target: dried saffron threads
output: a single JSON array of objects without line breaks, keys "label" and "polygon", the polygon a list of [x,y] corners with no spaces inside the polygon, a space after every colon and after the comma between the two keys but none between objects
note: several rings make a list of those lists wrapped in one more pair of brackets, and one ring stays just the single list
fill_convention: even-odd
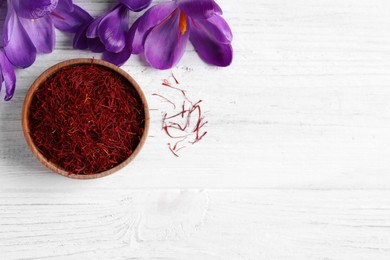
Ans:
[{"label": "dried saffron threads", "polygon": [[162,112],[162,129],[165,133],[173,141],[166,143],[170,151],[174,156],[179,157],[179,151],[186,147],[189,144],[194,144],[203,139],[203,137],[208,133],[202,129],[209,123],[205,119],[201,107],[202,99],[195,102],[191,101],[186,93],[186,91],[178,87],[180,83],[172,73],[172,77],[175,83],[173,84],[166,78],[161,85],[172,90],[175,94],[179,94],[179,105],[172,100],[178,100],[177,95],[171,98],[168,98],[160,94],[154,93],[152,95],[158,98],[162,101],[172,105],[170,110]]},{"label": "dried saffron threads", "polygon": [[85,64],[64,67],[45,81],[42,85],[38,87],[32,100],[29,113],[29,122],[30,134],[34,143],[39,150],[48,160],[72,174],[95,174],[111,169],[126,160],[133,152],[139,143],[145,127],[145,116],[144,107],[140,97],[136,91],[124,77],[109,69],[95,64]]}]

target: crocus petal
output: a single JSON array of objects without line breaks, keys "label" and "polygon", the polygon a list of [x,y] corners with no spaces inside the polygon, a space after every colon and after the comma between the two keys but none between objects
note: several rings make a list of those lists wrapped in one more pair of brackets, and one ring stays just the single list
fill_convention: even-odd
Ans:
[{"label": "crocus petal", "polygon": [[86,36],[89,38],[93,38],[98,37],[98,28],[100,23],[104,17],[104,15],[97,18],[92,22],[90,24],[86,32]]},{"label": "crocus petal", "polygon": [[4,1],[5,0],[0,0],[0,7],[1,7]]},{"label": "crocus petal", "polygon": [[186,44],[187,44],[189,33],[188,29],[183,35],[179,31],[179,10],[176,10],[174,14],[168,19],[157,26],[147,35],[145,42],[145,57],[148,63],[153,67],[159,69],[168,69],[176,65],[179,61],[184,53]]},{"label": "crocus petal", "polygon": [[118,66],[120,66],[122,65],[130,58],[131,52],[129,49],[125,48],[120,52],[118,53],[109,52],[107,51],[103,53],[103,60],[105,60],[114,64]]},{"label": "crocus petal", "polygon": [[144,36],[142,36],[138,35],[138,28],[140,21],[140,19],[137,19],[133,24],[127,34],[126,39],[127,45],[125,45],[131,49],[132,49],[132,53],[137,54],[141,53],[143,50],[143,40]]},{"label": "crocus petal", "polygon": [[120,4],[121,3],[131,10],[137,12],[142,10],[149,6],[152,1],[153,0],[119,0]]},{"label": "crocus petal", "polygon": [[88,38],[88,48],[93,52],[97,53],[101,53],[105,51],[106,51],[104,44],[101,42],[99,38]]},{"label": "crocus petal", "polygon": [[133,25],[129,31],[127,38],[127,44],[132,47],[132,53],[137,54],[141,53],[144,49],[143,45],[147,34],[150,30],[165,19],[177,8],[176,4],[172,1],[156,5],[147,10]]},{"label": "crocus petal", "polygon": [[36,19],[44,16],[50,13],[57,7],[58,1],[59,0],[13,0],[12,2],[16,11],[19,16],[24,18],[31,19]]},{"label": "crocus petal", "polygon": [[43,53],[49,53],[53,51],[55,43],[55,36],[54,27],[49,17],[47,16],[41,18],[33,20],[30,19],[20,18],[19,19],[34,45],[37,51]]},{"label": "crocus petal", "polygon": [[86,30],[86,35],[88,38],[92,38],[99,37],[98,29],[99,27],[100,22],[108,15],[117,8],[118,8],[118,5],[116,6],[95,19],[96,20],[92,21],[88,27],[87,32]]},{"label": "crocus petal", "polygon": [[195,49],[200,57],[207,63],[218,66],[225,67],[230,65],[232,61],[233,53],[232,47],[230,43],[224,44],[216,41],[214,37],[210,36],[210,34],[200,30],[196,29],[192,27],[191,28],[190,40],[194,46]]},{"label": "crocus petal", "polygon": [[206,19],[214,15],[215,13],[214,8],[216,7],[214,1],[212,0],[177,0],[177,3],[181,11],[182,11],[187,15],[195,19]]},{"label": "crocus petal", "polygon": [[115,8],[103,18],[99,24],[98,29],[98,34],[100,39],[105,46],[107,51],[117,53],[123,50],[126,44],[126,34],[129,29],[128,20],[128,9],[122,5],[119,5]]},{"label": "crocus petal", "polygon": [[220,6],[214,1],[213,0],[214,12],[214,13],[218,15],[222,15],[223,13],[223,12]]},{"label": "crocus petal", "polygon": [[192,21],[193,27],[192,25],[192,30],[197,30],[201,32],[199,33],[207,33],[209,37],[213,39],[218,42],[226,44],[231,42],[233,37],[231,30],[229,26],[225,20],[220,16],[216,15],[215,15],[208,19],[201,19],[194,21]]},{"label": "crocus petal", "polygon": [[88,39],[86,36],[86,32],[89,25],[90,24],[85,24],[75,35],[73,41],[73,48],[76,49],[87,49],[88,47]]},{"label": "crocus petal", "polygon": [[73,12],[74,8],[75,5],[74,5],[72,0],[59,0],[57,7],[57,9],[60,5],[64,10],[70,11],[68,12]]},{"label": "crocus petal", "polygon": [[1,65],[0,67],[0,90],[1,92],[2,85],[4,80],[3,79],[1,71]]},{"label": "crocus petal", "polygon": [[36,55],[36,49],[33,43],[30,39],[27,33],[23,27],[13,8],[12,4],[9,4],[5,21],[3,36],[3,41],[5,53],[7,56],[10,62],[16,66],[25,68],[31,65],[35,61]]},{"label": "crocus petal", "polygon": [[3,81],[4,79],[5,84],[6,94],[4,99],[7,101],[11,99],[14,93],[15,89],[16,78],[13,66],[12,65],[2,50],[0,50],[0,70]]},{"label": "crocus petal", "polygon": [[64,4],[61,0],[54,12],[51,13],[51,17],[55,27],[60,30],[67,32],[74,33],[78,32],[83,25],[93,20],[92,16],[82,8],[76,5],[73,5],[73,11],[68,11],[68,6]]}]

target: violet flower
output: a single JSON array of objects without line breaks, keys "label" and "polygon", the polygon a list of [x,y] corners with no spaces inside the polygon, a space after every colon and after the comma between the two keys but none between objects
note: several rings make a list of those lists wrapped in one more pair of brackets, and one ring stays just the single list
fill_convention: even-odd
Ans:
[{"label": "violet flower", "polygon": [[[54,27],[67,32],[75,32],[88,20],[93,19],[90,15],[78,6],[73,4],[72,0],[6,0],[7,14],[5,19],[0,52],[0,89],[4,81],[6,91],[5,100],[10,100],[15,90],[16,76],[15,78],[14,66],[24,68],[29,67],[35,61],[37,53],[49,53],[53,51],[55,43],[55,36]],[[0,7],[6,1],[0,0]]]},{"label": "violet flower", "polygon": [[86,20],[91,19],[88,13],[72,3],[72,0],[7,0],[7,14],[4,25],[3,40],[3,45],[5,53],[11,63],[15,66],[23,68],[29,67],[35,61],[37,53],[49,53],[53,51],[55,43],[55,37],[54,26],[65,31],[75,32]]},{"label": "violet flower", "polygon": [[73,44],[74,48],[79,49],[89,49],[94,52],[103,53],[103,59],[119,66],[126,62],[131,55],[131,51],[126,45],[126,38],[129,28],[129,10],[134,11],[139,11],[149,6],[152,0],[119,0],[120,3],[106,13],[100,16],[86,25],[75,36]]},{"label": "violet flower", "polygon": [[152,67],[159,69],[168,69],[176,65],[180,60],[184,53],[188,38],[201,58],[207,63],[218,66],[228,66],[232,63],[233,52],[231,44],[232,38],[232,33],[226,21],[221,17],[222,11],[220,7],[212,0],[174,0],[155,5],[151,8],[134,23],[128,34],[128,43],[133,54],[138,54],[144,51],[146,60]]}]

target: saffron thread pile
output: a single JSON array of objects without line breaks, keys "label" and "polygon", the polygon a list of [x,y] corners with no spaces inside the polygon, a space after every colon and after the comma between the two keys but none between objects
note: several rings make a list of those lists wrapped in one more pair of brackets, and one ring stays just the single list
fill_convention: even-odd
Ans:
[{"label": "saffron thread pile", "polygon": [[143,103],[137,92],[123,76],[107,68],[92,63],[88,64],[68,66],[63,68],[49,78],[37,88],[31,103],[29,114],[29,121],[30,135],[38,150],[51,162],[72,174],[95,174],[111,169],[126,160],[134,151],[138,145],[143,134],[145,125],[145,115]]},{"label": "saffron thread pile", "polygon": [[202,100],[199,100],[195,102],[191,100],[185,90],[179,87],[180,84],[176,77],[172,73],[173,84],[166,78],[161,85],[174,91],[179,94],[181,100],[179,104],[176,103],[171,99],[157,93],[153,93],[152,95],[169,104],[173,107],[170,112],[162,111],[162,129],[165,133],[173,141],[167,143],[168,148],[174,156],[179,157],[179,151],[185,148],[188,144],[192,145],[202,140],[207,133],[203,128],[209,123],[205,119],[201,108]]}]

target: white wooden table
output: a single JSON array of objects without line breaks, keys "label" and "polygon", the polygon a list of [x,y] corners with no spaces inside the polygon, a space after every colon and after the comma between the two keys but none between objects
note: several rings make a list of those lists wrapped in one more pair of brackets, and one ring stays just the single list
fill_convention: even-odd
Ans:
[{"label": "white wooden table", "polygon": [[[32,156],[25,143],[21,129],[21,107],[26,92],[33,80],[49,66],[65,59],[91,56],[95,54],[71,49],[71,36],[59,33],[56,51],[50,55],[41,55],[32,67],[17,72],[18,86],[12,102],[0,102],[0,259],[269,259],[312,259],[325,260],[348,259],[390,260],[390,2],[386,0],[259,0],[220,0],[221,5],[234,33],[235,58],[231,67],[222,69],[208,66],[199,59],[190,45],[179,66],[167,71],[157,71],[146,66],[136,55],[123,66],[142,86],[151,108],[158,109],[164,104],[151,93],[165,93],[160,83],[173,72],[194,98],[203,99],[209,122],[207,136],[199,144],[186,148],[177,159],[167,149],[167,138],[161,130],[161,114],[153,109],[150,133],[146,145],[135,161],[119,173],[99,180],[79,181],[65,178],[48,171]],[[74,1],[96,16],[110,5],[106,1]]]}]

